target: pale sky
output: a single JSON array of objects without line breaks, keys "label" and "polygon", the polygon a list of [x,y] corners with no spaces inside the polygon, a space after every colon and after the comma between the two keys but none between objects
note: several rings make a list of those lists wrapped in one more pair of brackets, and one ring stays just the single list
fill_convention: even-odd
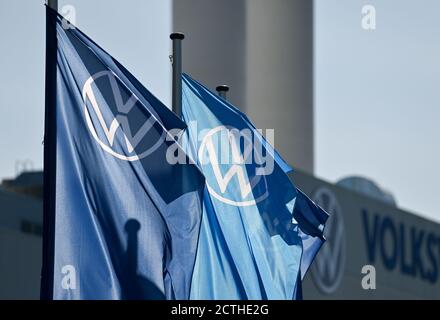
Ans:
[{"label": "pale sky", "polygon": [[[0,179],[15,176],[16,162],[31,160],[34,169],[41,169],[43,160],[44,88],[45,31],[45,0],[28,0],[12,1],[0,0],[0,155]],[[171,65],[169,59],[171,47],[169,36],[172,27],[171,14],[171,0],[132,0],[120,1],[98,0],[59,0],[59,10],[70,4],[76,8],[76,25],[119,61],[162,101],[169,106],[171,101]]]},{"label": "pale sky", "polygon": [[[317,0],[315,8],[315,145],[316,175],[335,182],[341,177],[354,174],[369,177],[394,194],[399,206],[440,221],[440,190],[438,186],[440,181],[440,89],[440,18],[440,1],[436,0]],[[376,31],[365,31],[361,26],[361,11],[364,4],[374,5],[376,9]]]},{"label": "pale sky", "polygon": [[[440,43],[438,39],[440,32],[440,2],[436,0],[316,0],[315,13],[315,164],[317,176],[333,182],[349,175],[359,175],[371,178],[394,194],[400,207],[440,221],[440,204],[436,201],[440,194],[437,184],[440,179],[440,150],[439,146],[440,128],[437,123],[440,119]],[[1,1],[0,6],[0,129],[0,178],[15,176],[15,162],[31,159],[34,169],[42,169],[44,101],[44,58],[45,12],[42,0]],[[120,1],[98,0],[59,0],[60,8],[67,4],[75,5],[76,12],[76,24],[93,39],[123,64],[148,88],[166,104],[170,105],[171,96],[169,55],[171,44],[168,37],[172,30],[171,13],[171,0],[132,0]],[[374,5],[377,13],[377,30],[367,32],[361,28],[361,9],[364,4]]]}]

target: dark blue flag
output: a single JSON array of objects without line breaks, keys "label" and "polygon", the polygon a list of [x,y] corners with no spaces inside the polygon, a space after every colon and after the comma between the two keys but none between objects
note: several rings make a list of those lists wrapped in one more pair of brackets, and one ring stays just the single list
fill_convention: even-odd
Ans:
[{"label": "dark blue flag", "polygon": [[54,105],[55,123],[45,124],[56,127],[56,166],[44,169],[55,172],[54,198],[55,204],[52,220],[44,223],[53,223],[54,247],[46,256],[52,274],[43,274],[43,281],[50,281],[54,299],[188,299],[201,218],[201,198],[205,180],[195,165],[170,164],[166,156],[170,147],[179,148],[168,129],[186,127],[181,121],[138,82],[129,72],[79,30],[62,22],[62,18],[49,9],[47,18],[55,20],[57,37],[56,100]]}]

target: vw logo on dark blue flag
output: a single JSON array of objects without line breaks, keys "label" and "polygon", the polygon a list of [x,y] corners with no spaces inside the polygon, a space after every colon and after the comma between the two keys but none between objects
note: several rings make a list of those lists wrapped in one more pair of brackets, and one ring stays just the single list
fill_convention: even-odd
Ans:
[{"label": "vw logo on dark blue flag", "polygon": [[[119,159],[129,161],[134,161],[142,159],[158,149],[165,139],[166,132],[159,133],[153,128],[157,120],[150,114],[149,114],[136,96],[124,87],[111,71],[101,71],[90,77],[83,86],[84,113],[88,129],[93,137],[102,149],[113,156]],[[148,141],[144,138],[148,135]]]}]

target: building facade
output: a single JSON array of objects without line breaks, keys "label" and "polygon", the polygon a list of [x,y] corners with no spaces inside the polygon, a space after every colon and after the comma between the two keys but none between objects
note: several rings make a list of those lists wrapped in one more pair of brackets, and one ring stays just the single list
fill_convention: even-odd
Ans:
[{"label": "building facade", "polygon": [[[297,171],[290,175],[291,180],[315,201],[330,213],[325,233],[327,239],[306,276],[303,286],[304,299],[440,299],[440,225],[398,208],[388,203],[318,179],[309,174]],[[0,299],[38,299],[41,264],[42,240],[41,234],[42,220],[42,201],[34,196],[21,194],[26,188],[26,174],[18,178],[22,187],[10,192],[11,182],[7,183],[8,188],[2,187],[0,193],[0,284]],[[375,290],[366,288],[361,284],[366,275],[373,276]],[[32,184],[31,189],[37,190],[38,186]],[[371,275],[371,265],[375,274]]]},{"label": "building facade", "polygon": [[41,193],[42,189],[42,172],[24,174],[11,181],[4,181],[0,186],[0,299],[39,299],[40,278],[42,258],[42,237],[43,213]]},{"label": "building facade", "polygon": [[[303,287],[305,299],[440,299],[440,225],[417,215],[400,209],[391,203],[317,179],[307,174],[296,172],[291,175],[292,181],[330,214],[325,233],[327,240],[318,254],[311,269],[308,273]],[[373,282],[375,289],[371,289],[370,277]]]}]

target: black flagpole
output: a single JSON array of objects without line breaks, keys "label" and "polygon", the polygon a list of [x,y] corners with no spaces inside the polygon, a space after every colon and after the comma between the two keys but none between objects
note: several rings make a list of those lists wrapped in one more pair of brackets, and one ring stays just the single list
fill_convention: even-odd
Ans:
[{"label": "black flagpole", "polygon": [[44,181],[43,204],[43,259],[41,277],[40,298],[44,300],[49,300],[53,299],[54,251],[55,208],[55,184],[56,152],[56,112],[55,108],[56,102],[56,80],[57,66],[56,62],[57,56],[56,13],[58,10],[58,0],[47,0],[46,13],[46,54],[45,77],[45,118],[44,141]]},{"label": "black flagpole", "polygon": [[173,33],[169,36],[173,44],[173,53],[172,57],[173,67],[172,90],[172,111],[180,118],[182,115],[182,41],[185,37],[183,33]]}]

